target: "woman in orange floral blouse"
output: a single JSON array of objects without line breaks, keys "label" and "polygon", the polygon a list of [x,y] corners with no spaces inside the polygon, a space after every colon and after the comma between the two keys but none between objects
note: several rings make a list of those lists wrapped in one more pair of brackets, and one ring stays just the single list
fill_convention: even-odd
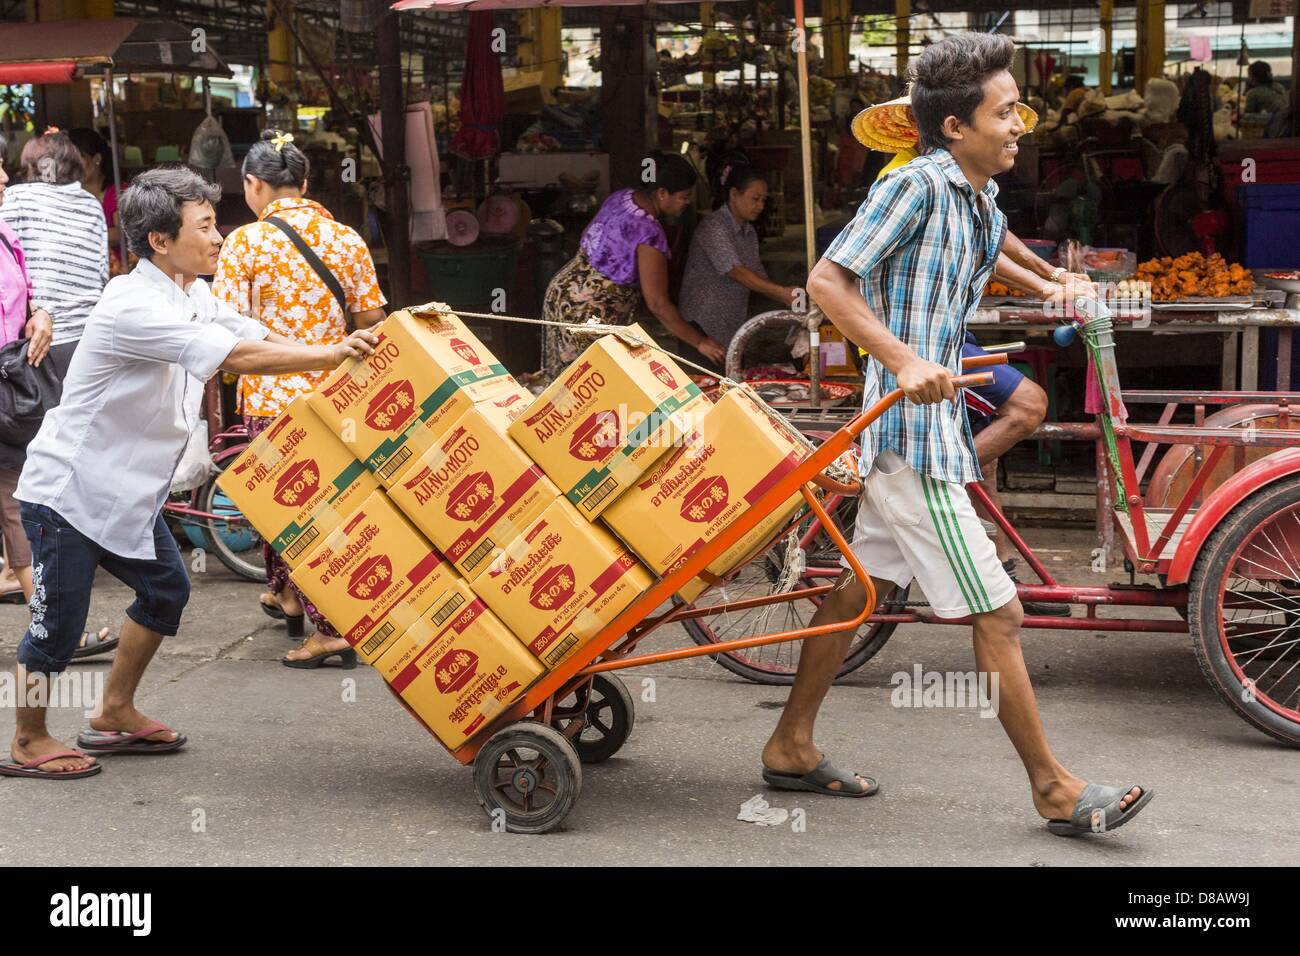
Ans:
[{"label": "woman in orange floral blouse", "polygon": [[[268,130],[249,152],[243,164],[245,200],[259,220],[235,230],[225,241],[212,287],[214,294],[277,333],[310,345],[342,342],[348,334],[348,321],[337,299],[284,233],[267,219],[274,216],[293,228],[333,274],[344,291],[352,324],[363,329],[383,320],[385,300],[379,288],[373,260],[362,238],[352,228],[337,222],[323,206],[305,198],[309,161],[289,135]],[[264,544],[268,591],[259,597],[265,613],[286,622],[290,637],[302,637],[304,616],[311,618],[316,630],[282,660],[288,667],[315,668],[334,655],[347,667],[355,662],[355,652],[290,581],[286,564]],[[243,376],[238,390],[246,422],[253,437],[269,426],[294,398],[315,391],[328,373],[306,373],[272,376]]]}]

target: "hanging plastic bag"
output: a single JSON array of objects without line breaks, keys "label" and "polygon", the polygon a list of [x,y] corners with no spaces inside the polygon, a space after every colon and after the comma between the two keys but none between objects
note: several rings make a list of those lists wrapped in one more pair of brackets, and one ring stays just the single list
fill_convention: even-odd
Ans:
[{"label": "hanging plastic bag", "polygon": [[211,458],[208,445],[208,425],[201,413],[204,394],[204,384],[188,374],[183,403],[183,409],[190,433],[186,447],[172,479],[171,493],[188,492],[204,484],[216,470]]},{"label": "hanging plastic bag", "polygon": [[228,137],[217,119],[212,116],[207,116],[200,123],[192,136],[188,161],[193,166],[211,169],[234,166],[234,160]]}]

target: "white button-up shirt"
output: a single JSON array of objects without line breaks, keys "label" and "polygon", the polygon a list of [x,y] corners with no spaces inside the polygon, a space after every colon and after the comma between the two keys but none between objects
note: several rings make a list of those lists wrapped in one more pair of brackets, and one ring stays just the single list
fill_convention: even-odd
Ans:
[{"label": "white button-up shirt", "polygon": [[196,278],[187,292],[149,261],[143,259],[131,273],[111,280],[91,313],[64,380],[61,404],[46,415],[37,435],[29,445],[15,498],[52,508],[80,532],[110,552],[127,558],[154,559],[153,529],[190,435],[182,406],[190,375],[196,388],[214,374],[241,339],[264,339],[269,330],[215,299],[204,281]]}]

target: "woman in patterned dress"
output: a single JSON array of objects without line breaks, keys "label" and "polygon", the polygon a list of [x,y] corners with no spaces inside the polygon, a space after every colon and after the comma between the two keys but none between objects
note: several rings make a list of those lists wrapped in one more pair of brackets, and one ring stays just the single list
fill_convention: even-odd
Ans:
[{"label": "woman in patterned dress", "polygon": [[[716,363],[725,358],[725,348],[683,319],[668,294],[668,241],[658,217],[679,215],[689,203],[697,178],[694,168],[678,155],[656,153],[642,160],[642,186],[612,192],[583,233],[578,254],[553,277],[544,295],[544,320],[580,324],[591,320],[610,325],[629,325],[642,296],[651,312],[670,333]],[[547,325],[544,332],[543,371],[548,380],[554,378],[590,344],[591,338]]]},{"label": "woman in patterned dress", "polygon": [[[326,285],[288,239],[268,218],[273,216],[289,224],[306,242],[342,285],[355,327],[367,328],[383,320],[385,300],[379,288],[373,260],[362,238],[350,227],[337,222],[323,206],[305,198],[309,160],[292,142],[292,135],[267,130],[247,154],[243,166],[245,200],[259,220],[235,230],[224,242],[212,288],[216,295],[275,332],[308,344],[341,343],[347,336],[348,319]],[[288,667],[313,668],[336,655],[346,665],[355,659],[355,652],[289,580],[287,566],[268,545],[264,545],[268,590],[259,597],[267,615],[285,620],[291,637],[302,637],[304,615],[311,620],[316,630],[282,660]],[[308,372],[274,376],[243,376],[238,392],[251,437],[261,433],[296,397],[315,391],[329,373]]]}]

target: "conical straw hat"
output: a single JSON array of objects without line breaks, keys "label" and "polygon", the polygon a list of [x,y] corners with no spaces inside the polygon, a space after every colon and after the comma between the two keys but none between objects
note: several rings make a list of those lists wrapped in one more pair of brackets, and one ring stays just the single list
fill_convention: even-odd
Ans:
[{"label": "conical straw hat", "polygon": [[[910,96],[906,94],[893,100],[871,106],[860,112],[852,121],[852,131],[859,142],[871,149],[890,153],[915,148],[918,141],[918,134],[910,107]],[[1038,114],[1024,103],[1017,103],[1017,109],[1028,133],[1033,130],[1038,121]]]}]

